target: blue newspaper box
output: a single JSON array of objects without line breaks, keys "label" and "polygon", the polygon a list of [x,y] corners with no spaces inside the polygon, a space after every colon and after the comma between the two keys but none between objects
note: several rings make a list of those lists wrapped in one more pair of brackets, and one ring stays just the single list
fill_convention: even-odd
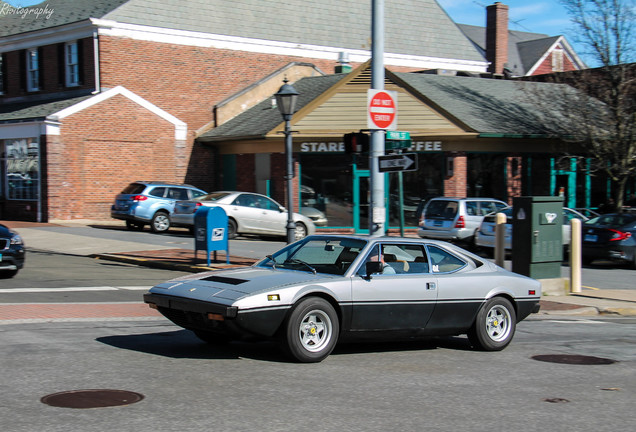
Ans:
[{"label": "blue newspaper box", "polygon": [[194,217],[195,259],[199,250],[206,250],[206,255],[207,265],[210,266],[210,252],[214,251],[214,259],[216,263],[217,258],[216,251],[220,250],[224,250],[226,254],[226,263],[230,264],[229,255],[228,226],[228,218],[226,213],[221,207],[212,207],[200,206],[196,212]]}]

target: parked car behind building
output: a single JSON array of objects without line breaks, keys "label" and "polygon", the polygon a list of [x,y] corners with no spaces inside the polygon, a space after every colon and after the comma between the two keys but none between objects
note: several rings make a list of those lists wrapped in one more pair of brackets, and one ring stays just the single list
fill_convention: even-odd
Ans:
[{"label": "parked car behind building", "polygon": [[[229,191],[221,191],[203,195],[191,200],[178,201],[171,216],[172,223],[176,226],[192,227],[194,223],[194,215],[200,206],[221,206],[228,216],[228,237],[233,238],[240,234],[253,234],[279,236],[286,236],[287,230],[287,210],[275,201],[268,197],[257,193]],[[310,234],[314,234],[315,226],[311,219],[301,214],[293,213],[293,221],[295,225],[295,239],[299,240]]]},{"label": "parked car behind building", "polygon": [[419,237],[450,241],[459,241],[467,243],[472,243],[476,232],[485,216],[490,213],[506,208],[508,204],[500,200],[489,198],[461,198],[440,197],[429,200],[426,205],[420,219]]},{"label": "parked car behind building", "polygon": [[127,229],[142,230],[145,224],[149,224],[152,231],[158,233],[167,231],[171,225],[170,215],[173,211],[176,200],[188,200],[204,195],[206,192],[193,186],[182,184],[173,184],[169,183],[137,181],[129,184],[121,193],[116,196],[115,201],[111,208],[111,217],[116,219],[125,220]]}]

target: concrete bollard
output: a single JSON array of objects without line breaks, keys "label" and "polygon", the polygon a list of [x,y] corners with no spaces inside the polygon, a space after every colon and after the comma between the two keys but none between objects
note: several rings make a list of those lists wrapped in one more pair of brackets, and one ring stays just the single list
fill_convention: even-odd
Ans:
[{"label": "concrete bollard", "polygon": [[496,224],[495,227],[495,243],[494,254],[495,264],[501,267],[505,266],[504,265],[505,255],[505,225],[507,221],[507,216],[503,213],[497,213],[495,219]]},{"label": "concrete bollard", "polygon": [[581,293],[581,278],[582,256],[582,248],[581,221],[578,219],[572,219],[570,223],[571,227],[571,232],[569,256],[570,262],[570,293]]}]

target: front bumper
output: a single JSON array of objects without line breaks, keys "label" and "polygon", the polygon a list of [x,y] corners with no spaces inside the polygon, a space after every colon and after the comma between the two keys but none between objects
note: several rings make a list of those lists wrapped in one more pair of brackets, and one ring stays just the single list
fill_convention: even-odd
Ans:
[{"label": "front bumper", "polygon": [[277,308],[263,308],[256,310],[240,310],[236,307],[180,297],[148,293],[144,295],[144,302],[154,307],[167,318],[177,325],[187,329],[196,329],[227,334],[234,337],[249,336],[259,336],[270,337],[274,335],[286,317],[289,307]]},{"label": "front bumper", "polygon": [[18,270],[23,268],[25,259],[25,251],[23,247],[16,249],[4,249],[0,250],[0,270],[9,270],[7,271]]}]

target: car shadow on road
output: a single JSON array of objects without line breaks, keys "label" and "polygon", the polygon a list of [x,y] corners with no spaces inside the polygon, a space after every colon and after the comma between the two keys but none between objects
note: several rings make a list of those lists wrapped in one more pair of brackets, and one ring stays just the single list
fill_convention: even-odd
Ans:
[{"label": "car shadow on road", "polygon": [[[285,363],[294,363],[291,359],[285,355],[276,342],[272,341],[237,341],[216,345],[212,345],[201,341],[191,332],[187,330],[173,331],[132,335],[123,335],[100,337],[97,341],[116,348],[140,352],[169,358],[223,360],[244,358],[266,362]],[[344,343],[337,345],[331,355],[339,355],[431,350],[442,348],[454,350],[471,350],[471,346],[465,337],[431,337],[433,338],[404,341],[380,342],[366,342]]]},{"label": "car shadow on road", "polygon": [[238,341],[222,344],[214,345],[206,343],[197,338],[190,330],[179,330],[165,332],[130,335],[109,336],[97,338],[98,342],[118,348],[172,358],[221,360],[247,358],[258,360],[276,362],[286,362],[287,360],[275,342],[244,342]]}]

